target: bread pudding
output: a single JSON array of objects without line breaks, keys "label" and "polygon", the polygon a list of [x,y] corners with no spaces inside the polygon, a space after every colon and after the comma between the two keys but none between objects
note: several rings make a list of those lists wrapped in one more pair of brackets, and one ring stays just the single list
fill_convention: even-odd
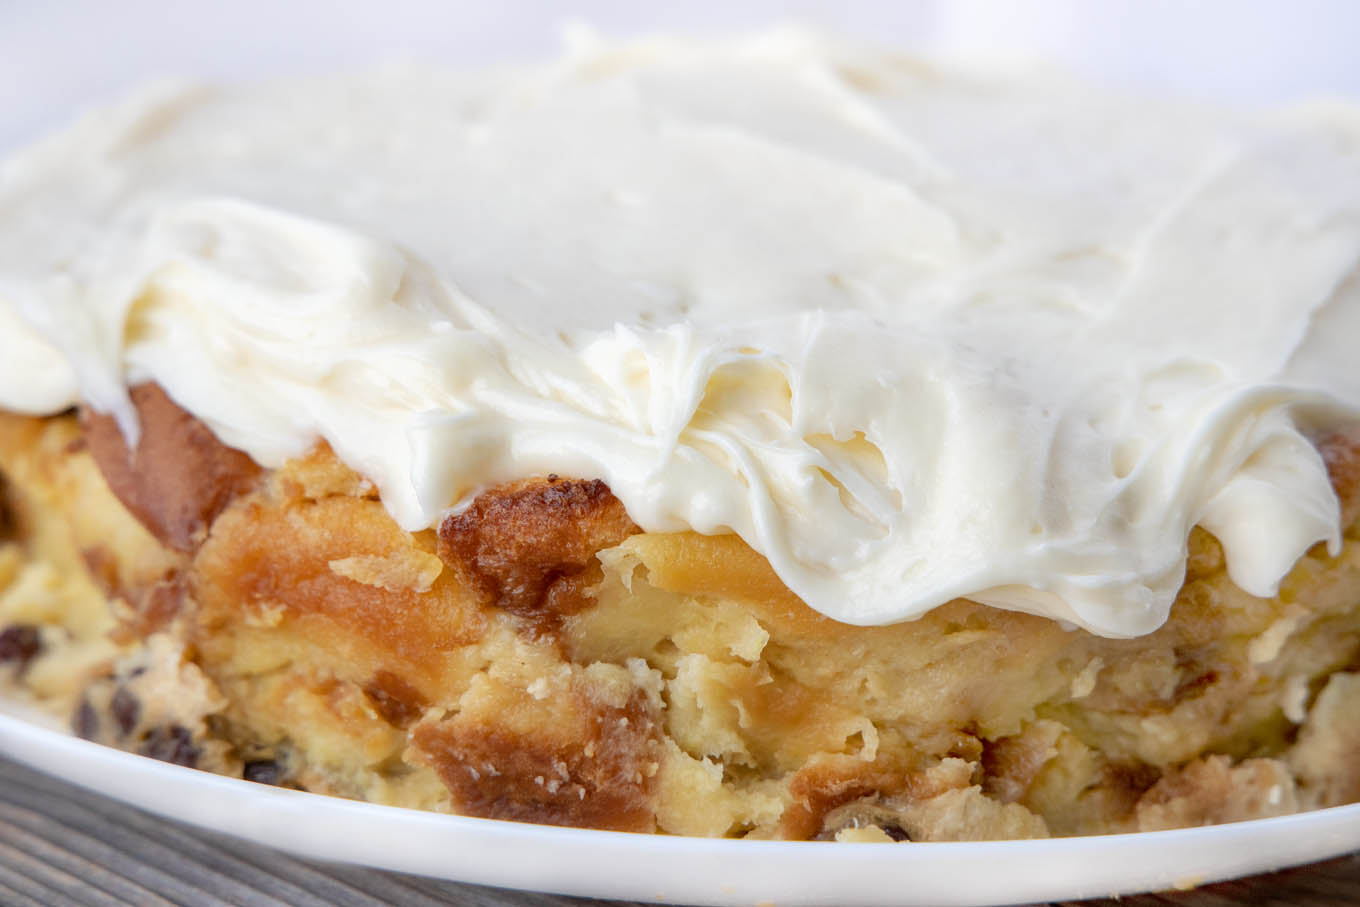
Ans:
[{"label": "bread pudding", "polygon": [[458,75],[417,68],[261,85],[155,87],[10,160],[0,178],[0,682],[67,714],[78,735],[184,766],[377,803],[552,825],[689,835],[863,841],[985,840],[1148,830],[1257,818],[1360,800],[1360,390],[1346,340],[1360,323],[1360,112],[1340,105],[1252,115],[1116,96],[1048,73],[971,71],[786,31],[728,43],[657,41],[581,46],[553,65]]}]

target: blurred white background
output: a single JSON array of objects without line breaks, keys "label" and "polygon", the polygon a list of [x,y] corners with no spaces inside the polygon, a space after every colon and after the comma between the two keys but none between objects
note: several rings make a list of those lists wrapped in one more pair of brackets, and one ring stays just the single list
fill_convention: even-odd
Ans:
[{"label": "blurred white background", "polygon": [[698,33],[730,32],[782,21],[801,21],[904,48],[958,55],[993,54],[1045,57],[1115,83],[1233,102],[1272,103],[1321,94],[1360,96],[1360,2],[1349,0],[828,0],[689,0],[680,4],[624,0],[436,2],[432,0],[239,0],[209,3],[192,0],[0,0],[0,151],[68,119],[76,109],[107,98],[147,77],[169,75],[220,76],[322,70],[399,57],[433,58],[459,66],[540,57],[553,53],[563,22],[582,20],[611,35],[667,30]]}]

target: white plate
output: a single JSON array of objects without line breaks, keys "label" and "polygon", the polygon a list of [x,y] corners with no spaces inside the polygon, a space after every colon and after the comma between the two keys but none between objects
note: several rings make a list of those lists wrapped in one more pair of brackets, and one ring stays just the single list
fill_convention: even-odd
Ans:
[{"label": "white plate", "polygon": [[724,905],[756,904],[983,905],[1086,898],[1184,887],[1321,860],[1360,849],[1360,804],[1292,816],[1201,829],[1037,841],[964,843],[854,844],[692,839],[556,828],[449,816],[348,801],[225,778],[110,749],[68,735],[23,706],[0,699],[0,753],[61,778],[159,814],[311,858],[352,863],[458,881],[565,894],[655,902]]}]

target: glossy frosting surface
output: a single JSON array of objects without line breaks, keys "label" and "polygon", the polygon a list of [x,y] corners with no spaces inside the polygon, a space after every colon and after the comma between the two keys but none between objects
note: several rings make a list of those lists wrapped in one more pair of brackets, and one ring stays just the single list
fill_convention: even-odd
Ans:
[{"label": "glossy frosting surface", "polygon": [[0,169],[0,407],[47,414],[86,399],[137,431],[124,388],[153,379],[230,443],[272,467],[323,439],[373,481],[403,527],[426,528],[491,484],[546,472],[603,478],[644,529],[740,533],[814,609],[852,624],[905,620],[958,596],[1054,617],[1115,637],[1146,633],[1162,623],[1183,577],[1187,531],[1199,522],[1221,539],[1236,583],[1267,596],[1302,552],[1317,541],[1339,544],[1338,506],[1310,437],[1360,417],[1360,109],[1337,104],[1250,115],[1111,95],[1052,73],[949,68],[794,31],[723,43],[581,43],[553,64],[470,74],[404,66],[347,76],[228,86],[154,86],[17,155]]}]

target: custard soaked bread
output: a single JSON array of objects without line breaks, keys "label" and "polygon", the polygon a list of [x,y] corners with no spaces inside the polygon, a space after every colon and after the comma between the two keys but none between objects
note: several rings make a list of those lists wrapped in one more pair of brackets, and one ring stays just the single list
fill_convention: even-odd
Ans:
[{"label": "custard soaked bread", "polygon": [[[964,840],[1151,829],[1253,818],[1360,800],[1360,773],[1352,756],[1360,739],[1360,551],[1352,533],[1338,558],[1319,547],[1300,561],[1272,600],[1247,596],[1226,578],[1220,545],[1201,529],[1192,534],[1189,575],[1166,626],[1134,640],[1103,639],[1044,619],[957,600],[911,623],[861,629],[812,612],[784,587],[765,560],[734,536],[639,532],[601,482],[552,476],[491,490],[432,532],[401,531],[365,481],[324,449],[265,474],[212,444],[153,386],[135,391],[144,427],[136,457],[128,459],[96,420],[6,418],[2,436],[9,513],[20,530],[4,547],[0,619],[10,640],[36,629],[38,650],[10,661],[17,680],[42,696],[62,698],[83,735],[186,765],[377,802],[544,823],[683,834],[802,838]],[[1355,440],[1337,436],[1322,445],[1352,523],[1357,505]],[[164,481],[161,510],[138,507],[136,495]],[[97,464],[116,461],[121,471],[106,484]]]},{"label": "custard soaked bread", "polygon": [[1357,799],[1360,421],[1360,113],[1347,103],[1251,112],[1119,95],[1051,72],[925,61],[793,29],[724,41],[576,41],[558,61],[468,74],[418,66],[260,83],[151,86],[0,164],[0,588],[0,681],[67,714],[78,734],[175,763],[374,802],[552,824],[699,835],[876,840],[983,839],[1157,828],[1268,815]]}]

